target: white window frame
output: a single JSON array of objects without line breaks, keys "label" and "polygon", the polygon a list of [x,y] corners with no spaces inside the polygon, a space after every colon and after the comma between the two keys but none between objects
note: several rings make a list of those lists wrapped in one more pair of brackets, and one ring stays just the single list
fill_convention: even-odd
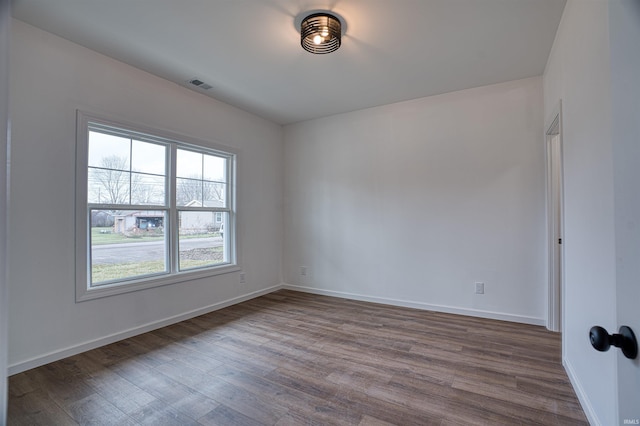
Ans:
[{"label": "white window frame", "polygon": [[[78,110],[77,115],[76,154],[76,204],[75,209],[76,243],[75,267],[76,273],[76,302],[78,302],[161,286],[174,284],[239,271],[237,236],[236,190],[237,188],[236,175],[238,152],[229,147],[180,135],[108,118]],[[166,236],[168,272],[92,286],[90,282],[90,230],[89,225],[91,205],[88,201],[88,138],[90,125],[124,130],[128,135],[151,138],[155,141],[165,143],[169,149],[167,160],[166,196],[168,200],[163,210],[167,211],[168,231]],[[225,226],[229,257],[225,263],[214,266],[178,271],[178,212],[191,209],[176,206],[176,153],[178,148],[226,157],[228,161],[227,180],[227,205],[228,221]],[[125,208],[145,210],[161,210],[153,206],[144,206],[132,205]]]}]

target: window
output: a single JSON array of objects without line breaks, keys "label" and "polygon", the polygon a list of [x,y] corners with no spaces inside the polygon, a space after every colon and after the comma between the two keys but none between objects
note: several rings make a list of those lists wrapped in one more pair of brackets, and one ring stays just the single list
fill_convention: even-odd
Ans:
[{"label": "window", "polygon": [[78,112],[76,221],[78,245],[76,256],[77,272],[77,301],[84,300],[238,270],[236,257],[235,230],[235,169],[236,155],[228,149],[160,132],[112,122]]}]

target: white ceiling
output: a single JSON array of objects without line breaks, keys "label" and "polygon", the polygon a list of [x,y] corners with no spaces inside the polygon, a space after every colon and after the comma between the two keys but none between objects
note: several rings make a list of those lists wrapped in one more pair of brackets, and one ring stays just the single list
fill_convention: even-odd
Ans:
[{"label": "white ceiling", "polygon": [[[197,78],[213,86],[206,94],[281,124],[286,124],[359,109],[542,74],[566,0],[13,0],[14,17],[87,47],[187,87],[188,81]],[[332,10],[347,22],[340,50],[328,55],[313,55],[300,48],[299,31],[294,25],[307,10]]]}]

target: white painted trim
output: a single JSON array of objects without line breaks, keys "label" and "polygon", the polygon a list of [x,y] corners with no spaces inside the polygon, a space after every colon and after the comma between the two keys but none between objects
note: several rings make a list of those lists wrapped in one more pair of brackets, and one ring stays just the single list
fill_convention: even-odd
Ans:
[{"label": "white painted trim", "polygon": [[316,288],[292,285],[284,283],[282,287],[284,289],[347,299],[397,306],[413,308],[417,309],[462,315],[521,323],[541,326],[545,326],[546,322],[544,318],[538,318],[497,312],[430,304],[396,299],[386,298],[350,293],[320,289]]},{"label": "white painted trim", "polygon": [[[564,324],[564,284],[564,247],[566,243],[564,234],[563,150],[562,103],[561,98],[555,106],[551,115],[545,123],[546,190],[547,234],[547,253],[548,257],[547,264],[548,275],[547,294],[547,320],[546,326],[550,331],[562,332]],[[556,181],[552,180],[553,173],[552,169],[553,163],[552,158],[559,162],[557,166],[558,177]],[[557,185],[559,193],[558,207],[552,199],[553,190]],[[553,150],[551,146],[552,138],[558,134],[558,142],[557,151]],[[557,237],[563,239],[562,243],[558,246],[556,242]],[[555,226],[559,227],[560,235],[556,235]],[[558,212],[553,210],[553,206],[558,208],[560,212],[558,217]],[[555,261],[559,259],[559,264]]]},{"label": "white painted trim", "polygon": [[601,426],[602,424],[599,420],[594,409],[575,372],[569,361],[563,358],[563,365],[574,390],[590,425],[595,426]]},{"label": "white painted trim", "polygon": [[218,310],[279,290],[283,287],[282,283],[274,286],[213,304],[208,306],[187,312],[123,331],[52,352],[13,364],[8,366],[8,375],[12,375],[56,361],[71,356],[106,345],[144,333]]},{"label": "white painted trim", "polygon": [[545,121],[545,135],[549,134],[552,129],[552,125],[553,127],[557,118],[558,119],[559,133],[563,129],[561,128],[562,124],[562,99],[558,99],[558,100],[553,109]]},{"label": "white painted trim", "polygon": [[[196,139],[160,129],[156,129],[88,111],[76,109],[76,196],[75,203],[76,247],[75,251],[76,293],[76,303],[84,301],[173,284],[234,272],[241,271],[236,232],[236,174],[238,150],[210,141]],[[169,195],[164,204],[156,206],[125,204],[126,209],[153,209],[164,211],[166,219],[170,222],[169,240],[164,242],[171,248],[171,256],[166,249],[165,261],[169,266],[166,272],[154,275],[141,276],[135,279],[120,281],[94,287],[88,286],[90,271],[89,258],[91,250],[88,231],[88,205],[99,208],[108,207],[123,207],[119,205],[110,206],[102,203],[88,203],[87,198],[88,136],[90,128],[97,129],[101,132],[126,135],[128,137],[140,136],[142,140],[149,140],[166,148],[165,165],[167,182],[165,189]],[[230,256],[226,264],[201,269],[180,271],[178,267],[177,217],[178,212],[186,208],[176,206],[175,197],[175,184],[176,178],[175,161],[177,149],[192,150],[199,153],[214,155],[227,159],[227,194],[228,206],[220,212],[228,213],[227,232],[230,237],[226,239]]]},{"label": "white painted trim", "polygon": [[11,136],[9,114],[9,58],[11,31],[11,1],[1,1],[0,6],[0,424],[5,425],[7,416],[8,404],[7,363],[8,355],[7,349],[8,345],[8,309],[9,305],[8,286],[8,264],[7,260],[8,252],[8,234],[9,230],[8,219],[9,204],[8,196],[9,166],[8,161]]}]

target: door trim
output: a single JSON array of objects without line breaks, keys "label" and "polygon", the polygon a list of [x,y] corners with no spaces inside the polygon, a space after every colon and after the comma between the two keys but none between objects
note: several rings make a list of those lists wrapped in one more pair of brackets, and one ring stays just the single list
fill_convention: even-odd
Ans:
[{"label": "door trim", "polygon": [[562,139],[562,109],[561,101],[559,101],[546,127],[545,138],[547,192],[546,200],[547,208],[547,236],[548,258],[548,293],[547,316],[547,328],[552,331],[561,332],[564,324],[564,311],[563,307],[564,295],[564,217]]}]

